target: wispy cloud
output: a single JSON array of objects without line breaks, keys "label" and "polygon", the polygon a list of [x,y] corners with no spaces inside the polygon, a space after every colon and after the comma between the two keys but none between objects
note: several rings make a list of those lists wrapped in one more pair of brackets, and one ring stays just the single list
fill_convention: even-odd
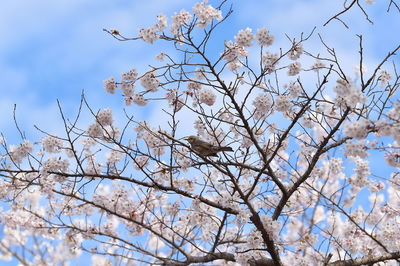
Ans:
[{"label": "wispy cloud", "polygon": [[[0,11],[0,33],[3,37],[0,43],[0,92],[1,96],[0,123],[3,131],[12,125],[12,107],[15,102],[19,111],[27,122],[40,120],[47,112],[49,119],[58,119],[53,114],[56,110],[55,99],[59,98],[70,115],[78,105],[81,91],[85,90],[89,102],[95,110],[109,106],[113,108],[119,115],[123,116],[123,107],[122,96],[105,94],[102,81],[110,76],[119,77],[120,73],[135,67],[141,72],[147,70],[147,65],[155,63],[154,56],[165,47],[163,42],[158,42],[153,45],[149,45],[142,42],[118,42],[101,30],[105,28],[116,28],[128,36],[136,36],[138,28],[149,26],[156,21],[156,15],[162,12],[169,17],[182,8],[189,10],[196,1],[177,0],[171,1],[158,0],[140,1],[115,1],[61,0],[57,1],[45,0],[35,1],[2,1]],[[238,30],[249,26],[254,28],[267,26],[276,37],[276,47],[289,47],[285,34],[298,38],[300,32],[308,33],[316,25],[328,44],[334,42],[338,53],[345,59],[344,64],[350,71],[358,55],[354,52],[358,45],[354,30],[346,30],[337,20],[326,27],[321,26],[329,16],[342,8],[337,1],[319,0],[301,1],[232,1],[234,12],[223,32],[219,32],[218,40],[232,40]],[[384,30],[386,13],[371,13],[380,29],[379,36],[370,34],[370,25],[364,21],[363,14],[355,10],[344,18],[365,34],[367,58],[366,62],[373,65],[376,61],[393,42],[389,40],[389,36],[397,41],[400,37]],[[129,107],[140,120],[145,113],[149,117],[157,117],[157,111],[150,108],[133,109]],[[316,35],[313,40],[308,43],[306,48],[315,51],[322,48]],[[210,54],[219,55],[222,45],[210,50]],[[378,10],[385,7],[381,4],[377,3]],[[209,1],[215,6],[218,1]],[[46,124],[48,119],[38,124]],[[385,48],[378,49],[378,44]]]}]

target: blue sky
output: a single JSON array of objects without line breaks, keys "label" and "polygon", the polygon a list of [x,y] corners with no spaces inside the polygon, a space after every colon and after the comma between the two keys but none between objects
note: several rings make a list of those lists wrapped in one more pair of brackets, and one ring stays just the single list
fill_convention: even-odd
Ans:
[{"label": "blue sky", "polygon": [[[66,114],[71,117],[76,113],[83,89],[90,104],[95,110],[112,107],[116,119],[123,116],[123,100],[119,92],[114,95],[107,94],[103,88],[103,81],[112,75],[118,80],[121,72],[125,72],[136,66],[140,73],[147,69],[146,65],[156,63],[154,56],[165,49],[165,42],[160,42],[150,45],[141,41],[131,42],[119,42],[103,32],[102,28],[115,28],[127,36],[136,36],[138,28],[150,26],[156,21],[156,14],[163,13],[169,17],[182,8],[190,11],[196,1],[180,0],[114,1],[98,0],[94,1],[84,0],[43,0],[27,1],[2,0],[0,4],[0,72],[0,130],[11,144],[20,142],[12,119],[13,105],[17,104],[17,121],[30,139],[38,140],[39,135],[33,127],[34,124],[52,133],[62,134],[62,126],[55,99],[60,100]],[[316,32],[321,34],[329,45],[335,47],[347,71],[351,72],[354,65],[358,64],[358,39],[355,34],[363,34],[366,64],[368,69],[372,70],[384,56],[400,42],[400,34],[389,29],[400,29],[400,20],[396,10],[386,13],[386,1],[378,0],[376,5],[368,6],[360,0],[374,22],[373,26],[365,20],[360,10],[355,8],[341,18],[352,27],[347,30],[339,21],[333,21],[326,27],[322,26],[330,17],[342,9],[341,1],[323,0],[273,0],[269,1],[251,0],[244,1],[232,0],[234,12],[225,27],[218,39],[225,40],[232,40],[238,31],[249,26],[255,30],[266,25],[275,36],[276,42],[272,48],[276,53],[280,47],[290,47],[285,34],[298,39],[301,32],[308,33],[316,26]],[[158,109],[152,108],[127,107],[128,111],[135,114],[137,120],[147,119],[157,122]],[[312,39],[306,43],[305,48],[314,52],[323,50],[318,38],[316,34]],[[92,122],[89,115],[82,120]],[[222,50],[215,49],[215,55],[219,54]],[[208,1],[215,6],[217,1]]]},{"label": "blue sky", "polygon": [[[17,104],[17,119],[29,136],[35,137],[33,124],[55,133],[62,129],[57,111],[56,99],[60,99],[66,113],[72,116],[76,112],[82,89],[95,110],[111,106],[115,113],[122,113],[122,98],[118,95],[108,95],[103,89],[102,81],[110,76],[115,76],[118,80],[120,73],[135,67],[143,71],[147,65],[155,62],[154,56],[164,49],[165,43],[160,41],[151,46],[141,41],[131,42],[118,42],[101,30],[105,28],[115,28],[128,36],[136,36],[138,28],[150,26],[155,22],[157,14],[164,13],[169,17],[182,8],[190,11],[195,1],[174,0],[170,1],[158,0],[143,1],[67,0],[52,1],[48,0],[26,1],[13,1],[5,0],[0,3],[0,33],[2,37],[0,44],[0,95],[0,130],[12,142],[15,131],[12,119],[13,104]],[[396,43],[400,43],[400,36],[388,30],[386,25],[400,24],[397,16],[393,16],[396,10],[391,10],[391,16],[387,16],[385,1],[379,0],[375,6],[368,6],[363,3],[374,22],[373,26],[366,22],[358,8],[341,17],[352,27],[347,31],[340,22],[334,21],[324,28],[322,24],[332,15],[341,8],[340,1],[318,0],[306,0],[294,1],[286,0],[260,1],[231,1],[234,11],[230,20],[224,27],[224,36],[217,36],[223,40],[232,40],[237,31],[248,26],[255,30],[266,25],[277,38],[273,49],[289,47],[285,34],[299,38],[301,32],[309,33],[315,25],[328,44],[335,47],[339,54],[347,61],[345,65],[350,69],[358,61],[357,54],[358,40],[354,34],[363,32],[367,54],[366,63],[373,66]],[[322,49],[316,35],[305,47],[314,51]],[[130,107],[140,119],[143,110]],[[150,110],[146,115],[151,115],[154,110]],[[216,0],[209,3],[216,5]],[[214,51],[218,54],[222,51]]]}]

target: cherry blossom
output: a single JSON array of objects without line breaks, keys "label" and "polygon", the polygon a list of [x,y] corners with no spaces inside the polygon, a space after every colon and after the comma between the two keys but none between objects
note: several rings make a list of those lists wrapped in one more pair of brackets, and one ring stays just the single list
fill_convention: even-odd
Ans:
[{"label": "cherry blossom", "polygon": [[271,98],[267,95],[263,94],[259,94],[253,101],[253,105],[255,109],[254,118],[257,119],[265,118],[270,110],[271,106],[272,108],[272,103]]},{"label": "cherry blossom", "polygon": [[41,137],[41,141],[43,148],[46,152],[53,153],[58,153],[62,150],[63,146],[63,140],[59,139],[55,136],[53,136],[49,135],[49,136],[42,138]]},{"label": "cherry blossom", "polygon": [[104,87],[106,91],[107,92],[113,94],[115,93],[115,89],[117,88],[116,85],[116,83],[113,77],[110,77],[110,78],[102,82],[104,82]]},{"label": "cherry blossom", "polygon": [[170,32],[175,36],[177,36],[179,32],[179,30],[182,26],[182,25],[186,24],[192,19],[192,15],[188,12],[186,10],[182,9],[179,13],[175,13],[174,17],[173,15],[172,18],[172,22],[170,26]]},{"label": "cherry blossom", "polygon": [[381,88],[385,87],[390,81],[392,79],[392,75],[390,74],[385,70],[381,70],[380,74],[381,74],[379,78],[381,82]]},{"label": "cherry blossom", "polygon": [[258,29],[256,35],[255,33],[255,37],[257,41],[258,45],[263,46],[261,45],[270,46],[273,44],[274,40],[274,35],[269,34],[268,28],[264,26],[263,28]]},{"label": "cherry blossom", "polygon": [[200,28],[204,28],[211,23],[213,19],[220,20],[222,19],[222,14],[221,10],[218,10],[214,8],[210,5],[205,5],[208,1],[206,0],[202,0],[204,1],[200,3],[196,3],[193,7],[193,12],[196,16],[198,19],[197,26]]},{"label": "cherry blossom", "polygon": [[287,74],[290,76],[294,76],[299,74],[301,70],[301,64],[299,62],[295,62],[293,63],[288,66],[288,70]]},{"label": "cherry blossom", "polygon": [[215,103],[216,97],[212,90],[208,89],[201,89],[199,92],[199,101],[208,105],[211,106]]},{"label": "cherry blossom", "polygon": [[33,147],[32,143],[28,140],[24,140],[24,142],[18,146],[14,145],[11,145],[10,148],[10,152],[9,150],[10,157],[13,161],[14,163],[19,164],[21,163],[23,159],[27,157],[33,151]]},{"label": "cherry blossom", "polygon": [[291,60],[295,60],[299,59],[301,55],[303,52],[303,48],[302,43],[294,43],[288,54],[288,56]]},{"label": "cherry blossom", "polygon": [[240,46],[246,47],[251,46],[253,45],[253,41],[255,38],[256,37],[252,34],[252,30],[249,28],[244,29],[246,30],[240,30],[235,38],[236,43]]},{"label": "cherry blossom", "polygon": [[[153,51],[158,62],[139,74],[147,62],[133,62],[117,82],[112,76],[103,82],[105,91],[113,95],[120,88],[121,94],[107,96],[125,103],[123,111],[94,103],[84,95],[76,117],[68,117],[60,106],[61,130],[37,127],[39,139],[25,132],[15,119],[19,140],[9,144],[7,136],[0,135],[0,185],[2,236],[0,240],[0,260],[16,260],[21,264],[55,265],[91,261],[93,265],[343,265],[397,265],[399,258],[400,170],[400,104],[398,94],[400,83],[396,59],[400,46],[380,53],[383,57],[371,59],[370,40],[359,35],[354,36],[361,45],[354,51],[355,63],[350,55],[345,57],[319,33],[299,34],[280,33],[269,24],[254,32],[244,24],[239,31],[224,30],[236,7],[228,1],[213,2],[214,7],[205,0],[194,4],[190,12],[185,9],[156,17],[153,25],[140,29],[136,35],[125,37],[123,32],[113,29],[104,31],[120,42],[142,40],[149,44],[162,39],[162,52]],[[354,22],[345,20],[348,10],[360,8],[367,21],[372,22],[367,10],[358,2],[331,16],[325,24],[338,21],[337,31],[353,31]],[[199,148],[219,150],[214,156],[203,156]],[[200,141],[194,142],[187,136],[196,136]],[[363,69],[350,70],[353,64]],[[322,33],[326,28],[317,26]]]}]

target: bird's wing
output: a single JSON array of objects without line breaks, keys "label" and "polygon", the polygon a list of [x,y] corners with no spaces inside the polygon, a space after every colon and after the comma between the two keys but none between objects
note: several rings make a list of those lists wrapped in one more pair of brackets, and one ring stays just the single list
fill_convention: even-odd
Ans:
[{"label": "bird's wing", "polygon": [[214,146],[211,144],[202,140],[199,140],[199,144],[202,148],[207,149],[212,149]]}]

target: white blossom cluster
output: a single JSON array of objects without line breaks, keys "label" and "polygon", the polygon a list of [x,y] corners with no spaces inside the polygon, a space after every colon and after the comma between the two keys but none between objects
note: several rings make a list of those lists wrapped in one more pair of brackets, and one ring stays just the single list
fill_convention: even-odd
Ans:
[{"label": "white blossom cluster", "polygon": [[200,28],[204,28],[208,25],[211,24],[212,20],[215,19],[219,21],[222,20],[222,15],[221,10],[218,10],[214,8],[210,5],[206,5],[206,4],[209,0],[204,0],[203,2],[195,4],[192,9],[197,18],[198,18],[197,25]]},{"label": "white blossom cluster", "polygon": [[136,156],[132,162],[133,166],[136,170],[140,170],[145,167],[149,165],[149,158],[146,156]]},{"label": "white blossom cluster", "polygon": [[253,45],[253,40],[254,42],[255,37],[252,33],[252,29],[248,27],[244,30],[239,30],[238,34],[234,38],[236,42],[239,46],[248,47]]},{"label": "white blossom cluster", "polygon": [[167,19],[165,15],[161,14],[157,16],[158,20],[153,26],[146,28],[140,29],[139,32],[139,37],[143,39],[143,41],[144,41],[151,44],[155,41],[161,37],[156,33],[163,32],[167,27]]},{"label": "white blossom cluster", "polygon": [[294,43],[292,47],[289,51],[288,53],[288,57],[292,60],[296,60],[300,58],[300,57],[303,52],[303,47],[302,43]]},{"label": "white blossom cluster", "polygon": [[204,103],[209,106],[211,106],[215,103],[216,97],[215,93],[210,89],[206,88],[202,88],[198,93],[200,103]]},{"label": "white blossom cluster", "polygon": [[179,30],[182,26],[182,25],[186,24],[192,19],[192,15],[188,12],[186,10],[182,9],[178,15],[176,12],[174,16],[172,16],[172,21],[170,27],[170,31],[174,36],[178,36],[179,34]]},{"label": "white blossom cluster", "polygon": [[[144,98],[143,93],[135,93],[135,83],[137,80],[138,74],[135,68],[129,71],[121,74],[121,79],[120,86],[124,97],[124,101],[126,106],[131,106],[133,103],[139,106],[144,106],[147,104],[148,100]],[[141,85],[148,91],[154,92],[158,90],[159,81],[155,78],[154,71],[150,71],[145,74],[141,79]],[[116,82],[113,77],[111,77],[104,82],[104,86],[106,91],[113,94],[118,87]],[[93,136],[100,134],[100,130],[98,126],[92,124],[91,131]]]},{"label": "white blossom cluster", "polygon": [[302,126],[304,126],[306,128],[312,128],[314,127],[314,123],[313,119],[309,116],[305,117],[303,117],[301,122]]},{"label": "white blossom cluster", "polygon": [[273,44],[274,40],[274,35],[270,34],[269,33],[268,29],[264,26],[263,28],[258,29],[256,34],[255,35],[258,45],[263,46],[269,46]]},{"label": "white blossom cluster", "polygon": [[[227,68],[231,71],[235,72],[243,66],[239,59],[247,56],[248,52],[245,48],[253,45],[254,39],[257,39],[258,44],[264,46],[271,46],[274,40],[274,36],[269,34],[268,29],[264,27],[258,30],[256,34],[252,34],[252,29],[247,27],[245,30],[240,30],[234,38],[235,40],[235,44],[231,41],[227,42],[225,46],[225,50],[222,58],[228,62]],[[274,71],[275,64],[277,63],[278,55],[276,54],[270,54],[267,50],[266,54],[262,59],[268,73],[270,73]]]},{"label": "white blossom cluster", "polygon": [[140,82],[143,87],[148,91],[152,92],[156,92],[158,90],[159,82],[155,75],[155,72],[153,71],[149,72],[147,72],[144,76],[140,78]]},{"label": "white blossom cluster", "polygon": [[368,152],[366,151],[367,149],[366,144],[365,146],[364,141],[347,141],[345,145],[345,150],[344,155],[348,157],[350,157],[357,158],[357,157],[361,158],[365,158],[369,156]]},{"label": "white blossom cluster", "polygon": [[32,143],[28,140],[24,140],[24,142],[18,146],[14,145],[10,145],[9,154],[13,162],[13,163],[20,164],[24,158],[25,158],[33,151],[33,147]]},{"label": "white blossom cluster", "polygon": [[137,79],[138,74],[136,70],[137,69],[133,69],[129,71],[121,74],[121,86],[122,94],[124,97],[126,103],[128,103],[128,104],[125,105],[130,105],[129,103],[130,103],[135,90],[135,83]]},{"label": "white blossom cluster", "polygon": [[296,62],[289,64],[288,69],[287,75],[288,74],[290,76],[294,76],[299,74],[301,70],[301,66],[300,62],[296,61]]},{"label": "white blossom cluster", "polygon": [[132,99],[133,103],[134,103],[139,106],[144,106],[148,103],[148,99],[145,99],[143,95],[141,94],[134,94]]},{"label": "white blossom cluster", "polygon": [[109,265],[111,266],[112,264],[112,262],[106,257],[98,255],[92,255],[91,260],[91,265],[96,266],[104,265],[108,266]]},{"label": "white blossom cluster", "polygon": [[96,157],[94,154],[87,155],[86,166],[84,170],[86,174],[94,175],[103,173],[101,167],[103,166],[101,163],[97,162]]},{"label": "white blossom cluster", "polygon": [[235,60],[233,61],[228,63],[227,66],[228,69],[233,72],[237,72],[243,65],[239,60]]},{"label": "white blossom cluster", "polygon": [[[112,185],[112,189],[107,185],[102,185],[101,183],[93,196],[94,203],[98,204],[105,207],[113,210],[118,213],[125,213],[125,214],[129,213],[133,210],[137,210],[137,213],[141,211],[136,204],[129,195],[131,194],[129,189],[125,186],[119,183],[115,182]],[[103,228],[106,229],[112,230],[112,228]],[[112,232],[114,236],[117,232]],[[113,223],[118,222],[117,220]],[[116,227],[113,228],[116,229]]]},{"label": "white blossom cluster", "polygon": [[125,104],[127,106],[131,105],[133,95],[135,92],[135,84],[138,74],[136,70],[137,69],[133,69],[129,71],[121,74],[121,85],[122,95],[124,96]]},{"label": "white blossom cluster", "polygon": [[[147,104],[148,100],[143,97],[143,92],[139,93],[135,93],[135,83],[137,80],[138,74],[135,68],[129,71],[121,74],[121,80],[120,85],[126,106],[131,106],[133,103],[139,106],[144,106]],[[155,76],[154,71],[151,71],[144,74],[140,79],[141,84],[146,90],[146,92],[156,92],[158,89],[159,82]],[[118,90],[117,84],[112,76],[108,80],[104,81],[105,90],[110,93],[114,93],[116,88]],[[92,124],[91,128],[92,136],[100,134],[100,130],[98,126]]]},{"label": "white blossom cluster", "polygon": [[267,215],[262,215],[261,217],[261,221],[263,224],[266,230],[269,234],[274,240],[275,241],[279,241],[280,239],[279,231],[280,232],[282,228],[282,222],[274,220],[269,216]]},{"label": "white blossom cluster", "polygon": [[290,110],[291,106],[291,104],[290,99],[288,95],[278,95],[280,96],[276,97],[274,105],[274,109],[279,112],[286,112]]},{"label": "white blossom cluster", "polygon": [[386,115],[387,115],[387,117],[394,121],[399,122],[400,122],[400,102],[395,102],[395,103],[392,109],[389,110]]},{"label": "white blossom cluster", "polygon": [[62,150],[63,146],[63,140],[58,138],[55,136],[53,136],[49,135],[41,139],[41,141],[43,149],[47,152],[52,153],[58,153]]},{"label": "white blossom cluster", "polygon": [[292,81],[288,84],[290,85],[285,84],[284,88],[289,90],[289,97],[292,99],[297,97],[301,94],[302,90],[301,86],[296,82]]},{"label": "white blossom cluster", "polygon": [[386,186],[382,181],[378,183],[374,181],[370,184],[369,192],[370,191],[372,193],[377,193],[381,191],[385,190]]},{"label": "white blossom cluster", "polygon": [[176,161],[177,163],[181,168],[184,172],[187,172],[189,168],[192,164],[192,160],[191,159],[188,155],[188,150],[186,149],[181,149],[176,152]]},{"label": "white blossom cluster", "polygon": [[[204,28],[211,23],[213,19],[222,20],[222,15],[221,10],[217,10],[210,5],[205,4],[209,1],[205,0],[201,3],[197,3],[192,7],[193,12],[197,18],[197,26],[200,28]],[[167,17],[162,14],[157,16],[158,20],[155,24],[150,27],[141,29],[139,31],[139,37],[146,42],[151,44],[155,41],[160,38],[160,33],[164,31],[167,27]],[[192,19],[192,15],[188,12],[186,10],[182,9],[179,14],[177,12],[172,18],[172,22],[169,29],[172,34],[179,39],[183,38],[182,37],[182,33],[179,32],[180,28],[185,24],[186,24]]]},{"label": "white blossom cluster", "polygon": [[159,54],[154,57],[160,62],[163,62],[165,58],[165,54],[166,55],[164,52],[160,52]]},{"label": "white blossom cluster", "polygon": [[108,78],[107,80],[103,81],[104,85],[104,87],[106,91],[107,92],[111,94],[114,94],[115,93],[115,89],[117,89],[117,87],[115,79],[112,77]]},{"label": "white blossom cluster", "polygon": [[[159,163],[157,162],[151,171],[155,181],[161,184],[166,184],[164,183],[170,181],[170,171],[168,166],[162,163]],[[174,184],[175,186],[175,181]]]},{"label": "white blossom cluster", "polygon": [[69,162],[67,159],[62,160],[61,158],[51,157],[49,159],[44,162],[43,162],[41,170],[41,175],[46,177],[47,176],[52,173],[66,173],[68,172]]},{"label": "white blossom cluster", "polygon": [[124,156],[125,154],[117,147],[119,146],[115,146],[114,149],[110,149],[110,150],[105,156],[107,165],[114,165],[120,161]]},{"label": "white blossom cluster", "polygon": [[278,64],[279,56],[277,53],[272,53],[268,51],[266,51],[264,55],[262,57],[262,62],[266,71],[268,74],[274,72],[275,70],[276,65]]},{"label": "white blossom cluster", "polygon": [[121,89],[123,93],[121,94],[125,97],[124,98],[125,103],[127,103],[126,105],[130,105],[129,102],[130,103],[134,94],[135,90],[135,84],[129,83],[124,83],[122,84],[121,85]]},{"label": "white blossom cluster", "polygon": [[154,155],[159,156],[163,155],[165,152],[165,143],[155,129],[147,125],[146,122],[140,121],[136,127],[134,127],[135,132],[136,131],[137,135],[137,139],[143,139],[149,149],[151,150]]},{"label": "white blossom cluster", "polygon": [[226,43],[225,52],[224,51],[223,59],[227,61],[227,62],[231,62],[236,60],[240,58],[246,57],[248,53],[249,52],[245,50],[243,46],[239,46],[238,44],[235,44],[231,41],[230,41]]},{"label": "white blossom cluster", "polygon": [[340,79],[337,82],[337,87],[336,85],[333,89],[336,94],[335,102],[340,106],[345,105],[349,107],[353,108],[359,103],[363,103],[366,101],[366,97],[362,95],[362,93],[360,89],[352,82],[347,82],[346,80]]},{"label": "white blossom cluster", "polygon": [[368,178],[370,174],[369,162],[365,160],[359,158],[354,162],[356,163],[355,174],[352,175],[349,180],[352,185],[352,192],[356,194],[361,189],[369,184]]},{"label": "white blossom cluster", "polygon": [[172,107],[176,113],[177,112],[181,110],[181,109],[184,105],[184,101],[183,97],[177,95],[177,90],[176,88],[171,90],[166,94],[166,98],[170,107]]},{"label": "white blossom cluster", "polygon": [[238,45],[236,42],[235,44],[231,41],[230,41],[226,43],[225,50],[223,54],[223,59],[228,62],[227,68],[231,71],[236,71],[243,66],[239,59],[242,58],[246,57],[248,53],[249,52],[243,48],[245,47]]},{"label": "white blossom cluster", "polygon": [[95,138],[102,136],[103,131],[101,126],[98,122],[91,124],[88,127],[87,132],[90,137]]},{"label": "white blossom cluster", "polygon": [[374,121],[374,126],[376,130],[375,134],[374,134],[376,137],[389,136],[393,133],[397,133],[392,131],[395,127],[393,127],[391,123],[388,120],[384,119],[379,119],[381,120]]},{"label": "white blossom cluster", "polygon": [[266,94],[259,94],[253,101],[252,103],[254,107],[254,118],[258,120],[259,119],[265,119],[269,113],[272,106],[272,101],[270,96]]},{"label": "white blossom cluster", "polygon": [[152,44],[152,43],[159,38],[155,29],[156,28],[150,27],[148,28],[144,28],[139,30],[139,37],[143,39],[143,41],[147,42]]},{"label": "white blossom cluster", "polygon": [[195,93],[201,89],[201,83],[197,82],[189,82],[187,86],[187,90],[189,95],[193,94],[194,93]]},{"label": "white blossom cluster", "polygon": [[159,14],[157,17],[158,20],[157,23],[155,23],[153,27],[154,27],[157,32],[161,32],[165,30],[167,27],[167,17],[163,14]]},{"label": "white blossom cluster", "polygon": [[196,129],[197,133],[198,136],[202,136],[205,135],[206,129],[205,125],[204,124],[200,119],[196,119],[194,122],[194,129]]},{"label": "white blossom cluster", "polygon": [[[247,234],[246,239],[247,244],[249,249],[258,249],[262,248],[263,244],[262,236],[260,232],[258,231],[254,231]],[[245,261],[244,265],[247,264],[246,262]],[[248,260],[249,259],[251,258],[246,259]]]},{"label": "white blossom cluster", "polygon": [[385,158],[386,163],[390,166],[395,167],[400,167],[400,154],[393,150],[386,152],[384,156]]},{"label": "white blossom cluster", "polygon": [[121,73],[121,83],[134,83],[136,80],[138,76],[137,70],[134,68],[129,71],[124,73]]},{"label": "white blossom cluster", "polygon": [[380,78],[379,76],[380,83],[381,81],[380,87],[383,88],[387,86],[391,80],[392,79],[392,75],[385,70],[382,69],[380,73]]},{"label": "white blossom cluster", "polygon": [[103,138],[105,141],[112,142],[115,140],[117,140],[121,137],[121,133],[119,128],[118,126],[110,125],[103,128]]},{"label": "white blossom cluster", "polygon": [[112,125],[113,121],[114,121],[113,118],[112,110],[109,108],[107,108],[102,111],[99,111],[97,115],[96,114],[96,119],[99,124],[104,127],[110,125]]},{"label": "white blossom cluster", "polygon": [[114,120],[113,121],[113,116],[111,108],[107,108],[102,111],[99,111],[96,116],[96,121],[88,126],[87,132],[90,137],[93,138],[103,137],[105,139],[119,138],[120,135],[119,128],[112,125]]},{"label": "white blossom cluster", "polygon": [[350,122],[352,123],[347,123],[345,126],[344,133],[348,136],[357,139],[365,139],[367,136],[369,132],[370,128],[370,123],[369,121],[365,119],[361,119],[361,120]]},{"label": "white blossom cluster", "polygon": [[312,71],[318,72],[320,68],[321,69],[325,67],[325,64],[319,59],[317,59],[313,65],[310,67],[314,70]]},{"label": "white blossom cluster", "polygon": [[328,161],[329,163],[328,165],[327,163],[328,171],[329,175],[334,179],[342,175],[342,171],[344,170],[342,158],[332,158]]}]

